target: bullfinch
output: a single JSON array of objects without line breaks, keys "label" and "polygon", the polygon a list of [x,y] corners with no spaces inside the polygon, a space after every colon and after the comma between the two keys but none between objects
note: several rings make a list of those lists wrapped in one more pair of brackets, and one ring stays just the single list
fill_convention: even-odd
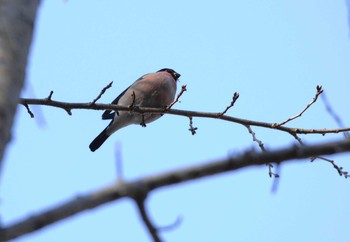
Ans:
[{"label": "bullfinch", "polygon": [[[167,106],[173,102],[176,94],[177,81],[180,76],[181,75],[172,69],[165,68],[153,73],[145,74],[134,82],[134,83],[121,93],[112,103],[124,106],[130,106],[162,108]],[[108,137],[118,130],[131,124],[139,124],[143,125],[151,122],[159,118],[162,114],[142,114],[126,111],[116,111],[106,110],[102,115],[102,120],[111,119],[110,124],[93,140],[89,146],[90,150],[93,152],[99,148],[104,143]]]}]

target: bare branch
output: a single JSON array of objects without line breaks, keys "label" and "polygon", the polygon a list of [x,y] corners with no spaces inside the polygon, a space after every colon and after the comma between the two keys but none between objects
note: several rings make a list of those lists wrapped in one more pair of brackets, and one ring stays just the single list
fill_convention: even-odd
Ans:
[{"label": "bare branch", "polygon": [[162,241],[159,236],[158,234],[158,230],[153,224],[150,219],[145,207],[145,198],[141,199],[135,199],[140,215],[141,219],[144,223],[154,242],[160,242]]},{"label": "bare branch", "polygon": [[135,91],[133,91],[131,95],[133,99],[132,98],[132,102],[129,107],[131,111],[133,108],[135,103],[136,97]]},{"label": "bare branch", "polygon": [[331,164],[332,164],[333,168],[337,171],[340,176],[344,176],[344,178],[349,178],[350,176],[348,172],[343,170],[343,167],[340,167],[334,162],[335,161],[321,156],[316,156],[311,158],[311,162],[312,162],[316,159],[320,159],[328,162]]},{"label": "bare branch", "polygon": [[119,180],[123,180],[124,177],[123,172],[122,158],[121,143],[117,142],[115,146],[115,157],[116,167],[116,171],[117,179]]},{"label": "bare branch", "polygon": [[68,114],[69,115],[71,116],[72,114],[71,109],[65,109],[65,110]]},{"label": "bare branch", "polygon": [[227,106],[225,110],[222,112],[217,114],[219,117],[224,115],[230,108],[234,106],[235,103],[239,97],[239,93],[235,92],[232,98],[232,100],[229,106]]},{"label": "bare branch", "polygon": [[[321,98],[328,113],[334,120],[338,126],[338,127],[342,128],[346,127],[345,126],[342,120],[338,114],[337,116],[337,114],[332,107],[325,93],[321,96]],[[343,132],[344,136],[349,138],[350,136],[349,132]]]},{"label": "bare branch", "polygon": [[[332,164],[333,166],[337,171],[340,176],[344,176],[344,178],[346,178],[350,177],[350,176],[347,171],[343,171],[343,168],[338,166],[339,165],[335,164],[334,160],[331,160],[327,158],[319,156],[313,156],[315,157],[311,157],[310,160],[312,162],[317,159],[320,159],[328,162]],[[298,134],[293,134],[293,135],[298,142],[302,145],[305,145],[301,138],[296,135]]]},{"label": "bare branch", "polygon": [[193,126],[193,118],[191,117],[189,117],[190,122],[189,125],[190,126],[189,130],[193,136],[194,135],[196,134],[196,130],[199,128]]},{"label": "bare branch", "polygon": [[106,86],[102,89],[98,96],[91,102],[91,105],[96,103],[102,96],[106,91],[108,89],[112,87],[113,81],[111,82]]},{"label": "bare branch", "polygon": [[178,102],[179,102],[179,99],[186,90],[187,92],[186,85],[183,85],[180,92],[177,96],[175,100],[166,107],[165,110],[167,111]]},{"label": "bare branch", "polygon": [[299,143],[303,145],[303,143],[301,139],[297,134],[298,133],[291,133],[291,134],[298,142]]},{"label": "bare branch", "polygon": [[275,124],[275,126],[281,126],[299,117],[303,115],[303,114],[312,104],[316,102],[318,98],[323,92],[322,86],[319,86],[319,84],[316,88],[317,91],[314,98],[313,99],[300,113],[292,117],[291,117],[284,121],[278,124]]},{"label": "bare branch", "polygon": [[161,232],[172,230],[178,227],[179,227],[182,222],[182,216],[178,216],[175,221],[171,224],[164,226],[158,228],[158,231],[163,231]]},{"label": "bare branch", "polygon": [[31,111],[28,104],[24,104],[24,105],[27,110],[27,111],[31,118],[34,118],[34,115]]},{"label": "bare branch", "polygon": [[158,233],[162,231],[173,229],[179,225],[181,221],[179,218],[172,224],[168,226],[158,227],[155,226],[152,222],[148,213],[145,205],[147,197],[150,191],[145,187],[144,187],[142,183],[138,183],[137,188],[138,188],[132,197],[136,204],[140,215],[141,220],[142,220],[146,227],[154,242],[160,242],[162,241]]},{"label": "bare branch", "polygon": [[54,92],[51,90],[49,96],[45,99],[48,101],[52,101],[52,96]]},{"label": "bare branch", "polygon": [[146,127],[147,126],[145,122],[145,115],[143,114],[141,115],[142,119],[141,124],[140,122],[141,127]]},{"label": "bare branch", "polygon": [[129,182],[121,183],[117,182],[109,186],[87,194],[81,195],[62,204],[22,220],[0,229],[0,241],[6,241],[40,229],[83,211],[94,208],[106,203],[126,197],[134,198],[136,194],[140,192],[140,185],[146,194],[155,189],[205,177],[217,174],[257,165],[265,165],[266,161],[270,161],[277,164],[284,162],[294,161],[316,156],[328,155],[346,152],[350,152],[350,139],[346,139],[335,142],[331,142],[314,145],[293,145],[290,147],[273,151],[260,152],[248,151],[240,155],[232,155],[226,158],[213,161],[208,163],[171,171],[157,175],[153,175]]},{"label": "bare branch", "polygon": [[[247,127],[248,131],[251,135],[253,139],[253,141],[257,143],[262,151],[265,152],[266,152],[266,150],[262,141],[258,139],[257,138],[255,133],[251,128],[251,126],[247,125],[246,124],[246,129]],[[273,167],[272,163],[268,162],[265,164],[268,166],[269,170],[269,177],[279,178],[279,175],[276,173],[275,173],[272,171]]]},{"label": "bare branch", "polygon": [[250,125],[248,125],[244,126],[248,129],[248,131],[251,135],[253,139],[253,141],[257,143],[262,151],[266,151],[264,145],[262,141],[256,138],[256,135],[254,131],[252,130]]},{"label": "bare branch", "polygon": [[294,134],[316,134],[339,133],[350,131],[350,127],[343,128],[329,129],[308,129],[289,127],[283,126],[279,126],[273,123],[263,122],[257,121],[238,118],[231,116],[223,115],[218,117],[217,113],[211,112],[188,111],[186,110],[170,109],[166,111],[162,108],[142,107],[133,107],[132,111],[129,107],[112,104],[100,104],[96,103],[92,105],[89,103],[69,103],[56,101],[52,100],[42,99],[29,99],[23,98],[19,100],[21,105],[43,105],[61,108],[65,110],[79,109],[94,110],[103,110],[126,111],[131,111],[138,113],[153,113],[168,114],[188,117],[194,117],[211,118],[223,120],[240,124],[246,126],[246,125],[255,126],[278,130],[283,131],[289,133],[294,136]]}]

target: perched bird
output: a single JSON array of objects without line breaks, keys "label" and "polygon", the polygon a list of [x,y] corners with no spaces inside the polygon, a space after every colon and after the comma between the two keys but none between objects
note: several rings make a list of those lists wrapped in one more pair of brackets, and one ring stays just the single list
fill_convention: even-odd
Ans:
[{"label": "perched bird", "polygon": [[[121,93],[112,103],[124,106],[128,106],[132,105],[142,107],[151,107],[160,108],[165,107],[174,101],[175,95],[176,93],[177,81],[180,76],[180,74],[169,68],[165,68],[153,73],[145,74],[134,82],[134,83]],[[127,111],[119,111],[115,112],[107,109],[102,115],[102,120],[112,119],[109,125],[93,140],[89,146],[90,150],[93,152],[99,148],[106,140],[106,139],[116,131],[131,124],[144,124],[149,123],[157,119],[162,115],[158,114],[140,114]]]}]

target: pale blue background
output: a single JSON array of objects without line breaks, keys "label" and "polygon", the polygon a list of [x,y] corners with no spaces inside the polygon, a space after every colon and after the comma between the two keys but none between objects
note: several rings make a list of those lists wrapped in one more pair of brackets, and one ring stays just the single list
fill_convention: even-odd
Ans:
[{"label": "pale blue background", "polygon": [[[94,99],[105,85],[114,80],[113,86],[99,102],[108,103],[141,75],[167,67],[173,68],[182,74],[180,85],[187,84],[188,90],[174,108],[190,110],[220,112],[228,105],[234,91],[240,92],[240,98],[228,114],[237,117],[270,122],[279,122],[299,112],[314,97],[316,85],[322,85],[329,100],[346,125],[350,125],[349,105],[350,77],[349,1],[333,0],[261,1],[257,0],[239,1],[74,1],[43,1],[39,13],[27,73],[26,87],[22,96],[42,98],[54,91],[53,99],[70,102],[88,102]],[[188,118],[167,115],[144,128],[135,125],[115,133],[95,154],[88,150],[89,143],[109,123],[100,119],[101,112],[81,110],[73,110],[73,116],[68,116],[63,110],[47,107],[31,107],[37,118],[31,119],[21,105],[16,116],[12,141],[8,147],[1,182],[1,219],[6,224],[84,193],[106,186],[116,180],[115,159],[116,146],[121,150],[125,179],[133,179],[228,156],[257,146],[244,126],[212,119],[193,119],[199,132],[193,137],[188,130]],[[176,230],[160,234],[167,241],[270,241],[318,241],[349,241],[350,193],[350,182],[339,176],[329,163],[318,160],[312,163],[306,160],[283,165],[278,193],[271,193],[271,181],[266,167],[252,168],[165,188],[152,193],[147,204],[156,225],[169,225],[180,215],[184,221]],[[149,237],[137,214],[133,203],[126,199],[75,216],[18,240],[39,242],[78,241],[150,241]],[[338,126],[325,110],[320,99],[298,120],[291,122],[289,126],[305,128],[334,128]],[[257,136],[270,149],[283,147],[296,142],[289,134],[254,127]],[[343,136],[338,135],[302,135],[304,142],[329,141]],[[350,170],[349,155],[330,156],[346,170]]]}]

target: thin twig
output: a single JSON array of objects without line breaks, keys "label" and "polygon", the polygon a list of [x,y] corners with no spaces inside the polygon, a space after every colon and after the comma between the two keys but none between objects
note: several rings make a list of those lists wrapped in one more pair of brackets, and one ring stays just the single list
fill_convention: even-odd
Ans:
[{"label": "thin twig", "polygon": [[303,145],[303,141],[302,140],[297,134],[298,133],[290,133],[298,142],[299,143],[302,145]]},{"label": "thin twig", "polygon": [[52,96],[54,92],[51,90],[49,96],[45,99],[48,101],[52,101]]},{"label": "thin twig", "polygon": [[[344,178],[346,178],[350,177],[350,176],[347,171],[344,171],[343,168],[338,166],[334,161],[324,157],[318,156],[314,156],[310,158],[311,163],[312,162],[317,159],[320,159],[328,162],[332,164],[334,168],[335,168],[340,176],[344,176]],[[292,134],[299,143],[299,144],[304,145],[305,145],[301,138],[296,135],[298,134]]]},{"label": "thin twig", "polygon": [[[342,128],[346,127],[345,126],[342,120],[339,115],[335,112],[330,103],[327,97],[325,92],[321,97],[321,99],[323,102],[327,112],[334,120],[338,126],[338,127]],[[350,137],[350,133],[348,132],[344,132],[344,137],[348,138]]]},{"label": "thin twig", "polygon": [[129,107],[131,111],[134,107],[135,102],[136,98],[136,95],[134,90],[131,95],[133,99],[132,98],[132,102]]},{"label": "thin twig", "polygon": [[340,176],[344,176],[345,179],[346,177],[346,179],[350,177],[349,173],[348,172],[343,170],[343,167],[338,166],[334,161],[334,160],[329,159],[321,156],[314,156],[316,157],[312,157],[311,161],[312,163],[315,159],[319,159],[329,162],[331,165],[332,163],[333,168],[336,169],[336,170]]},{"label": "thin twig", "polygon": [[[253,141],[257,143],[262,151],[265,152],[266,152],[266,150],[262,141],[257,138],[255,133],[252,129],[251,126],[247,125],[246,126],[246,127],[251,135],[253,139]],[[269,170],[269,177],[279,178],[279,175],[276,173],[275,173],[272,171],[274,167],[271,162],[267,162],[266,165],[268,166]]]},{"label": "thin twig", "polygon": [[317,91],[314,98],[313,99],[301,112],[294,116],[289,118],[286,120],[278,124],[274,124],[274,126],[278,127],[283,125],[303,115],[303,114],[312,104],[316,102],[318,98],[322,93],[323,91],[322,86],[317,85],[316,90]]},{"label": "thin twig", "polygon": [[[49,94],[49,96],[44,99],[47,103],[54,102],[52,99],[52,97],[54,93],[55,92],[51,90]],[[71,108],[67,107],[62,107],[67,113],[67,114],[71,116],[72,115]]]},{"label": "thin twig", "polygon": [[122,151],[121,147],[121,143],[117,142],[115,146],[115,153],[116,169],[117,178],[118,180],[122,180],[124,179],[122,161],[122,154],[121,156]]},{"label": "thin twig", "polygon": [[178,102],[179,102],[179,99],[186,90],[187,92],[186,85],[183,85],[181,88],[181,89],[180,93],[179,93],[174,101],[168,105],[165,109],[167,111]]},{"label": "thin twig", "polygon": [[270,188],[271,193],[276,193],[278,189],[281,179],[281,164],[277,164],[275,170],[275,174],[279,175],[277,176],[279,177],[274,177],[273,182],[272,180],[271,190]]},{"label": "thin twig", "polygon": [[28,104],[23,104],[27,110],[27,111],[31,118],[34,118],[34,115],[31,111]]},{"label": "thin twig", "polygon": [[253,141],[257,143],[259,146],[261,150],[265,152],[266,150],[262,141],[258,139],[257,138],[255,132],[252,130],[250,125],[245,125],[245,126],[248,130],[248,131],[251,135],[253,139]]},{"label": "thin twig", "polygon": [[65,109],[65,110],[68,114],[69,115],[70,115],[71,117],[72,113],[71,109]]},{"label": "thin twig", "polygon": [[111,82],[106,86],[102,89],[98,96],[91,102],[91,105],[95,104],[102,96],[106,91],[108,89],[112,87],[113,81]]},{"label": "thin twig", "polygon": [[217,114],[218,116],[219,117],[224,115],[230,108],[234,106],[235,103],[239,97],[239,93],[237,92],[235,92],[232,98],[232,100],[229,106],[227,106],[225,110],[222,112]]},{"label": "thin twig", "polygon": [[182,222],[183,219],[182,216],[178,216],[174,222],[168,225],[162,226],[160,228],[159,226],[157,230],[163,232],[173,230],[178,227],[179,227]]},{"label": "thin twig", "polygon": [[190,115],[189,119],[190,121],[189,126],[190,126],[189,130],[193,136],[194,135],[196,134],[196,130],[199,128],[193,126],[193,119]]},{"label": "thin twig", "polygon": [[145,116],[146,115],[142,114],[141,115],[142,120],[140,124],[142,128],[143,127],[146,127],[147,126],[145,122]]}]

